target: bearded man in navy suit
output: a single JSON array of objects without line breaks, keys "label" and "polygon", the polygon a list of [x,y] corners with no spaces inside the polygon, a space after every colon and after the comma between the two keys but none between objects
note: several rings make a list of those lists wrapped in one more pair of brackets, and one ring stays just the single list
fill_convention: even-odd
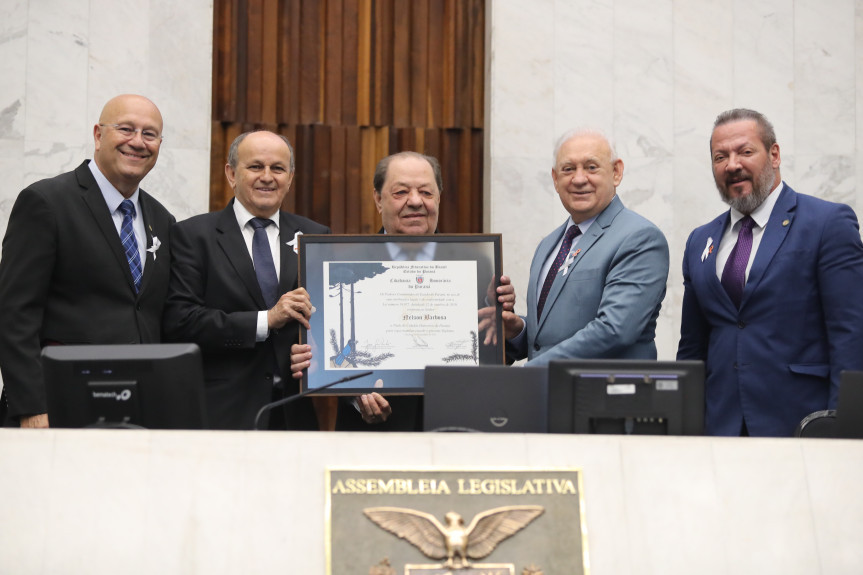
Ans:
[{"label": "bearded man in navy suit", "polygon": [[863,283],[863,250],[856,215],[850,207],[797,193],[782,181],[780,173],[781,155],[773,127],[763,115],[752,110],[734,109],[717,116],[710,142],[714,178],[721,197],[732,209],[693,231],[687,242],[683,263],[684,297],[678,359],[698,359],[706,362],[706,433],[713,435],[790,436],[801,419],[812,412],[836,407],[840,371],[863,369],[863,300],[858,291]]},{"label": "bearded man in navy suit", "polygon": [[158,108],[147,98],[136,95],[120,95],[107,102],[93,131],[95,146],[93,161],[85,160],[76,170],[34,183],[20,193],[11,212],[0,263],[0,361],[4,384],[0,407],[0,422],[23,427],[48,427],[47,406],[40,351],[45,345],[159,343],[162,314],[169,276],[170,260],[170,227],[175,219],[157,200],[139,188],[139,184],[155,165],[161,145],[163,121]]}]

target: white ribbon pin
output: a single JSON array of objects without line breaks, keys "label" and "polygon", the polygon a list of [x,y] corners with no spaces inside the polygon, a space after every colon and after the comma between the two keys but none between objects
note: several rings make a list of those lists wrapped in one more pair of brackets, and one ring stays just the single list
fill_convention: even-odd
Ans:
[{"label": "white ribbon pin", "polygon": [[706,245],[705,248],[701,256],[701,261],[704,262],[712,251],[712,245],[713,241],[712,237],[708,237]]},{"label": "white ribbon pin", "polygon": [[286,242],[286,246],[287,245],[292,247],[295,254],[298,254],[298,237],[304,233],[301,231],[297,231],[294,236],[293,240]]}]

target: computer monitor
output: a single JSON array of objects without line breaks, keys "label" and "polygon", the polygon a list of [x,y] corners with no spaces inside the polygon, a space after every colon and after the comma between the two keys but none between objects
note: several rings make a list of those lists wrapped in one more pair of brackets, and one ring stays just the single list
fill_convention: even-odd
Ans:
[{"label": "computer monitor", "polygon": [[548,375],[549,433],[622,434],[647,435],[702,435],[704,426],[704,367],[702,361],[602,360],[550,361]]},{"label": "computer monitor", "polygon": [[63,428],[106,427],[164,429],[206,429],[205,403],[201,352],[196,344],[140,344],[126,345],[50,346],[43,349],[42,356],[50,426]]},{"label": "computer monitor", "polygon": [[840,384],[836,414],[836,418],[838,426],[838,437],[863,439],[863,371],[843,371],[840,375]]},{"label": "computer monitor", "polygon": [[424,392],[424,430],[429,431],[464,431],[530,433],[547,433],[547,369],[543,367],[515,367],[496,365],[451,366],[429,366],[425,367]]}]

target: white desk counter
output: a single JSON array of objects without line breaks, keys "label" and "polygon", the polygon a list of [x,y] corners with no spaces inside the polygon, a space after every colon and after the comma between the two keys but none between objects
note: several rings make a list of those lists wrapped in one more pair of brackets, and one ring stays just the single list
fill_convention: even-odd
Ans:
[{"label": "white desk counter", "polygon": [[543,435],[199,432],[1,429],[0,434],[0,574],[249,574],[254,573],[325,574],[324,471],[327,467],[557,468],[583,468],[591,575],[863,574],[863,441],[734,438],[730,439]]}]

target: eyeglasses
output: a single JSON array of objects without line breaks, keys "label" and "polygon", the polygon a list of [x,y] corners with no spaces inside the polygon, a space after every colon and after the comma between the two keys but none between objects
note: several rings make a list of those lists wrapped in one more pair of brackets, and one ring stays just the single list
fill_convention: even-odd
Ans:
[{"label": "eyeglasses", "polygon": [[142,138],[145,142],[152,143],[163,139],[162,135],[150,129],[139,128],[135,128],[129,125],[123,124],[101,124],[100,122],[99,126],[105,126],[114,128],[118,132],[126,139],[130,139],[134,137],[136,133],[140,132]]}]

